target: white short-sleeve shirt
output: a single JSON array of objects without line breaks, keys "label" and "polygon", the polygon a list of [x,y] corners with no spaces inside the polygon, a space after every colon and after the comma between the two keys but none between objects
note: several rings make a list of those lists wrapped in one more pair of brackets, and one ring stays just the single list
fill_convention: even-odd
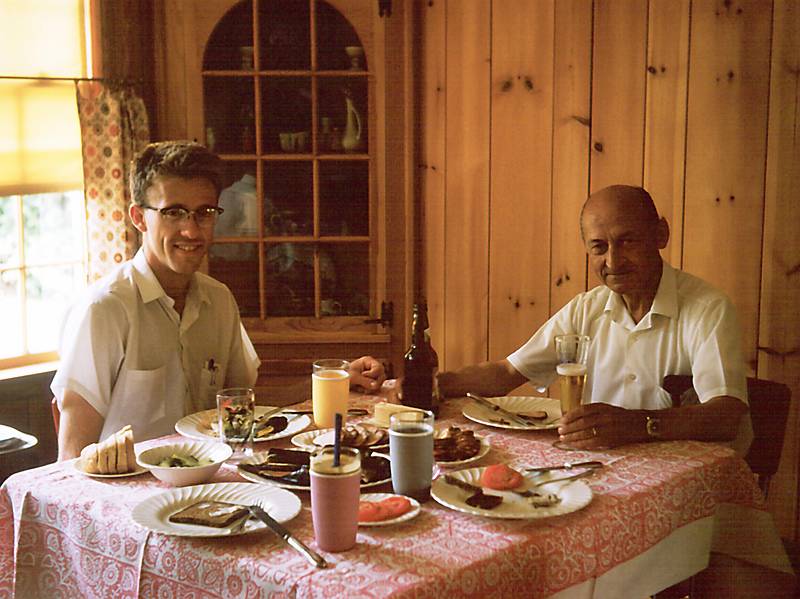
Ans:
[{"label": "white short-sleeve shirt", "polygon": [[[560,334],[584,334],[591,338],[587,364],[587,379],[583,403],[602,402],[630,409],[664,409],[672,406],[670,395],[660,386],[667,374],[691,374],[700,403],[725,394],[747,402],[746,376],[741,348],[741,334],[735,309],[725,294],[699,279],[664,263],[661,280],[651,309],[638,323],[634,322],[621,296],[603,285],[577,296],[553,316],[520,348],[508,357],[509,362],[535,385],[547,386],[554,380],[556,361],[554,337]],[[749,445],[752,435],[750,420],[742,418],[742,429],[736,443],[737,448]]]},{"label": "white short-sleeve shirt", "polygon": [[253,386],[260,361],[240,321],[237,305],[229,289],[223,284],[201,273],[194,273],[181,317],[175,310],[174,302],[164,291],[148,264],[143,251],[139,250],[133,259],[124,263],[108,276],[92,285],[68,313],[61,338],[61,361],[51,386],[60,406],[66,389],[81,395],[105,420],[100,439],[131,423],[137,442],[174,432],[174,424],[187,413],[213,407],[216,390],[227,386]]}]

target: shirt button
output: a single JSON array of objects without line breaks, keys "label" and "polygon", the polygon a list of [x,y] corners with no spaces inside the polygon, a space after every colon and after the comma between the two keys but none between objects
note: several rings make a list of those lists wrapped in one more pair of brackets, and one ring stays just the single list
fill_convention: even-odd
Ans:
[{"label": "shirt button", "polygon": [[632,373],[631,373],[626,377],[631,381],[635,381],[637,378],[636,374]]}]

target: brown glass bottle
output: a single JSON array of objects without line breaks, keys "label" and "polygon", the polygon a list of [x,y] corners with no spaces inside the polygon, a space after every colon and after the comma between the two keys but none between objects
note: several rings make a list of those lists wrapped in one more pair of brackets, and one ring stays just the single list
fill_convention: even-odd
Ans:
[{"label": "brown glass bottle", "polygon": [[418,304],[414,304],[412,318],[412,335],[411,344],[404,357],[404,366],[402,390],[402,403],[408,406],[428,410],[438,411],[438,405],[434,405],[434,382],[438,359],[426,339],[425,333],[427,318],[423,308]]}]

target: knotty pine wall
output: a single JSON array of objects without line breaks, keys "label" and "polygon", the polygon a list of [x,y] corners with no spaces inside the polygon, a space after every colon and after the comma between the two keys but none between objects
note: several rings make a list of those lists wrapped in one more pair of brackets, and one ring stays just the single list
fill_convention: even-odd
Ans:
[{"label": "knotty pine wall", "polygon": [[429,303],[433,340],[444,369],[505,356],[524,342],[543,321],[576,294],[597,283],[588,273],[578,227],[579,210],[588,193],[613,183],[644,185],[671,226],[671,241],[663,256],[670,262],[713,283],[730,294],[741,316],[746,358],[752,374],[790,384],[794,395],[781,468],[771,485],[770,506],[783,537],[796,539],[800,378],[800,203],[796,195],[800,185],[800,2],[792,0],[420,0],[416,2],[419,147],[418,183],[422,207],[422,284]]}]

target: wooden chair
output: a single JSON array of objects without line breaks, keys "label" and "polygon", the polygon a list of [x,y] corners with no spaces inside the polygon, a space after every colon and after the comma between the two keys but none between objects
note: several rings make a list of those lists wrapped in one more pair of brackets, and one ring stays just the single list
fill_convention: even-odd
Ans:
[{"label": "wooden chair", "polygon": [[57,398],[53,397],[51,400],[51,409],[54,427],[57,439],[60,425],[60,411],[58,405]]},{"label": "wooden chair", "polygon": [[[747,378],[750,412],[754,438],[745,459],[758,478],[758,484],[766,497],[770,479],[777,471],[782,451],[791,396],[791,391],[786,385],[765,379]],[[664,378],[662,387],[671,395],[674,406],[679,406],[684,393],[692,388],[692,375],[669,375]]]}]

